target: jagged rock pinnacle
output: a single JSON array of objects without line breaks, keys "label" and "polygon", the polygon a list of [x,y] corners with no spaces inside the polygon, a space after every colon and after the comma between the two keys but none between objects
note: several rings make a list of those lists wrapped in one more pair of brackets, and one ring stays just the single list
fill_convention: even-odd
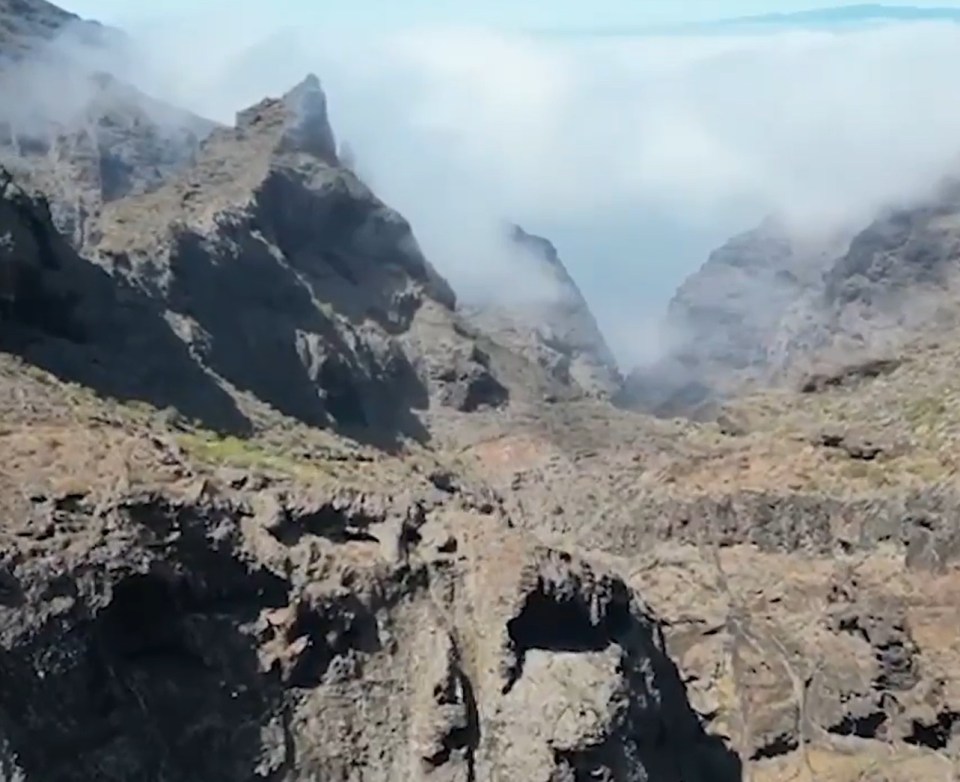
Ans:
[{"label": "jagged rock pinnacle", "polygon": [[507,228],[510,239],[517,245],[525,248],[535,253],[552,267],[563,269],[564,276],[568,276],[561,262],[557,249],[548,239],[528,233],[519,225],[510,223]]},{"label": "jagged rock pinnacle", "polygon": [[288,110],[294,115],[284,135],[283,146],[288,145],[297,151],[310,153],[324,159],[336,159],[336,143],[328,118],[326,97],[318,77],[313,74],[308,74],[305,79],[284,96],[283,101]]},{"label": "jagged rock pinnacle", "polygon": [[315,74],[308,74],[303,80],[280,98],[269,98],[237,114],[236,124],[239,129],[251,132],[281,132],[276,151],[280,153],[302,153],[314,156],[332,164],[337,163],[336,142],[328,117],[326,97],[319,79]]}]

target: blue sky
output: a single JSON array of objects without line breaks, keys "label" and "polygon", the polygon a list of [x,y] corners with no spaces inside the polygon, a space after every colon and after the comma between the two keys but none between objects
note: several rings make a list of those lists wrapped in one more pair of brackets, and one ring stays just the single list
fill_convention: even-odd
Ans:
[{"label": "blue sky", "polygon": [[[673,0],[502,0],[312,0],[207,0],[202,5],[204,13],[221,8],[232,16],[248,14],[261,17],[268,8],[279,26],[300,21],[320,21],[332,25],[392,27],[436,23],[477,24],[508,27],[560,28],[631,27],[717,19],[768,13],[786,13],[818,8],[835,8],[845,4],[827,0]],[[167,0],[163,3],[139,3],[128,0],[63,0],[62,6],[81,15],[108,23],[134,25],[152,19],[196,14],[198,6],[195,0]],[[960,9],[960,0],[916,1],[902,4],[918,8],[945,7]]]}]

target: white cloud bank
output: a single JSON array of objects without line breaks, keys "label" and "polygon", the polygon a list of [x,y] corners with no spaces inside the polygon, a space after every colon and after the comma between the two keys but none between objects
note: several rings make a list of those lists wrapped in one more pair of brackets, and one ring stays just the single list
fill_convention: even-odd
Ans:
[{"label": "white cloud bank", "polygon": [[154,69],[139,78],[155,94],[221,120],[266,94],[278,94],[311,70],[324,80],[338,137],[348,140],[373,188],[411,220],[426,252],[462,293],[510,290],[510,270],[494,239],[501,219],[511,219],[552,238],[590,301],[615,351],[626,364],[648,357],[656,346],[652,328],[673,288],[704,260],[707,250],[733,233],[750,227],[769,211],[781,211],[805,227],[849,219],[863,220],[882,203],[915,197],[948,169],[960,149],[960,25],[924,24],[873,27],[841,32],[784,30],[764,35],[643,38],[537,37],[473,29],[421,29],[365,36],[314,28],[272,33],[264,20],[244,18],[232,23],[220,17],[134,32]]}]

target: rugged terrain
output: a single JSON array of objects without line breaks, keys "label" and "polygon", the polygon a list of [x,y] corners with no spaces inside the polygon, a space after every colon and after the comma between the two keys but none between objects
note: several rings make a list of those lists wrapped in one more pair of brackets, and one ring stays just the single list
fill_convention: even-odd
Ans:
[{"label": "rugged terrain", "polygon": [[623,399],[664,414],[695,409],[703,420],[657,418],[611,405],[620,379],[593,318],[549,242],[514,229],[523,258],[554,278],[562,295],[538,310],[465,308],[418,248],[412,228],[339,161],[321,86],[315,77],[243,111],[225,128],[153,101],[115,78],[77,71],[72,78],[90,87],[67,113],[45,109],[7,126],[0,212],[0,778],[12,780],[488,780],[706,782],[733,780],[955,780],[960,772],[960,497],[955,487],[960,439],[959,332],[953,321],[955,203],[947,187],[927,204],[892,211],[861,232],[798,242],[774,222],[723,247],[679,293],[669,315],[680,327],[674,374],[632,376]]}]

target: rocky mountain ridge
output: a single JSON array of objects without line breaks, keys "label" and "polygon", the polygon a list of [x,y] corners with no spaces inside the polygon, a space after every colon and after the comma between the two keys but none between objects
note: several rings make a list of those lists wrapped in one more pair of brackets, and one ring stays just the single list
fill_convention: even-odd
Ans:
[{"label": "rocky mountain ridge", "polygon": [[[47,272],[54,269],[75,303],[74,317],[89,349],[114,356],[97,361],[105,371],[127,374],[123,380],[100,377],[101,387],[119,387],[148,398],[176,399],[188,414],[213,427],[248,431],[262,406],[313,425],[334,425],[362,438],[426,437],[412,410],[426,407],[430,396],[468,407],[505,402],[508,390],[491,376],[486,355],[464,329],[457,329],[453,291],[421,255],[406,221],[379,201],[354,174],[339,166],[319,81],[312,76],[281,99],[269,99],[239,114],[235,128],[212,129],[202,141],[170,146],[184,153],[167,167],[155,165],[168,146],[134,145],[124,165],[137,173],[127,188],[107,193],[103,177],[107,155],[116,155],[114,125],[97,123],[92,157],[45,154],[38,166],[28,156],[19,162],[28,169],[27,183],[35,189],[54,179],[64,187],[52,190],[54,217],[68,213],[73,192],[89,207],[82,222],[60,221],[72,244],[55,237],[52,225],[39,228],[52,250]],[[81,352],[42,340],[27,339],[33,361],[83,378]],[[416,353],[415,333],[444,330],[449,344],[437,346],[443,371],[429,372],[430,358]],[[15,298],[43,299],[47,288],[35,273],[29,296],[18,282],[10,286]],[[132,138],[156,139],[148,119],[138,117],[126,130]],[[140,353],[139,378],[130,378],[130,364],[121,358],[132,349]],[[194,388],[198,376],[206,376],[207,404]],[[96,277],[101,283],[95,295],[88,282]],[[433,314],[416,317],[425,304]]]}]

